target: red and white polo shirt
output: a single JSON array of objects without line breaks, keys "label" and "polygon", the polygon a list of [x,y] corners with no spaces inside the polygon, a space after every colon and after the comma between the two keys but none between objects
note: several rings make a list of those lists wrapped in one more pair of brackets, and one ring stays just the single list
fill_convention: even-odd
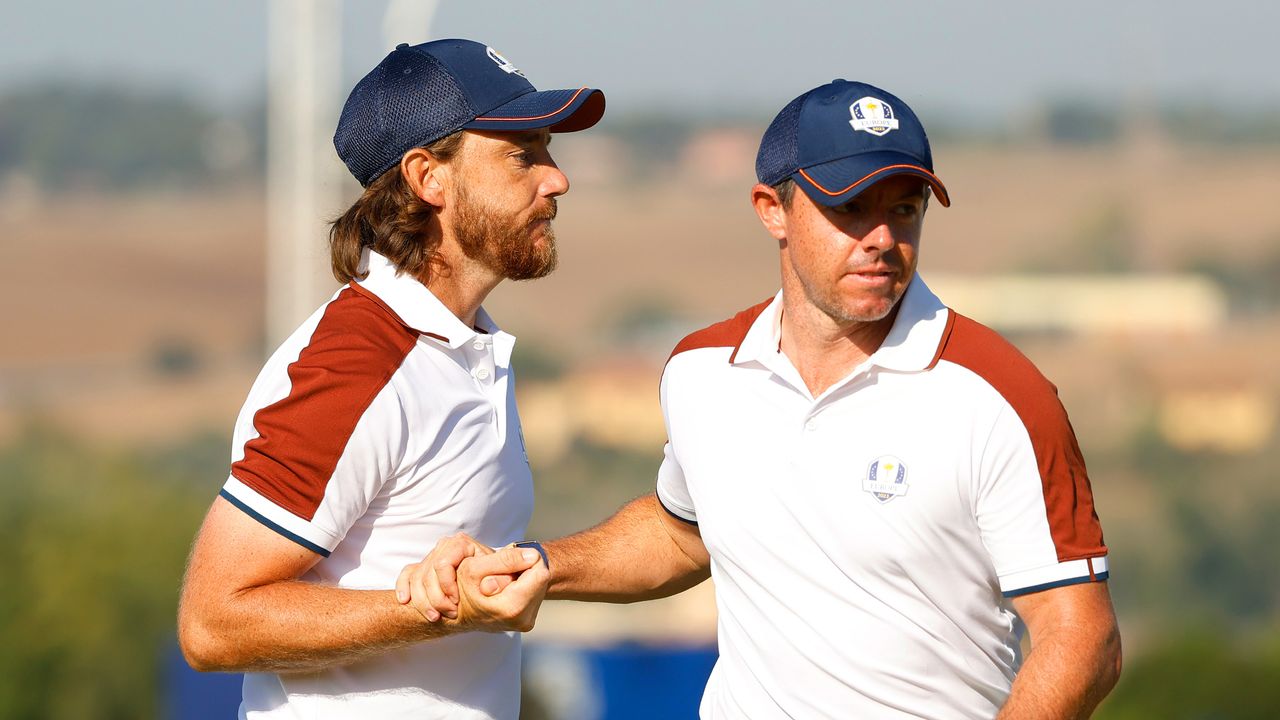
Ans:
[{"label": "red and white polo shirt", "polygon": [[[532,483],[515,404],[510,359],[515,338],[499,330],[482,309],[475,328],[466,327],[421,282],[397,272],[385,258],[366,250],[367,279],[342,288],[275,351],[252,387],[235,427],[231,473],[220,495],[271,529],[324,557],[303,579],[346,588],[391,589],[402,566],[422,559],[442,537],[462,531],[493,547],[521,539],[532,511]],[[246,674],[242,716],[296,718],[403,717],[426,718],[515,718],[519,708],[520,639],[517,633],[468,633],[396,650],[353,665],[311,674]]]},{"label": "red and white polo shirt", "polygon": [[894,325],[879,351],[815,399],[780,347],[781,295],[688,337],[677,346],[663,374],[661,396],[669,440],[658,478],[658,496],[671,515],[696,524],[710,553],[719,614],[720,656],[701,703],[704,718],[992,718],[1004,702],[1021,661],[1019,642],[1024,628],[1007,598],[1056,586],[1107,579],[1107,555],[1081,453],[1055,389],[1018,351],[992,331],[946,308],[917,275],[903,297]]}]

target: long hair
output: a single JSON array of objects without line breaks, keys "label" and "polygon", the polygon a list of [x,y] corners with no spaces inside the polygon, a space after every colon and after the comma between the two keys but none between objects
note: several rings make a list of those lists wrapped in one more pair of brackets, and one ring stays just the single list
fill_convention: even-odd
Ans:
[{"label": "long hair", "polygon": [[[329,236],[332,272],[340,284],[363,278],[368,274],[358,271],[363,248],[368,247],[386,258],[402,272],[425,281],[431,266],[440,262],[437,250],[442,235],[431,230],[435,217],[434,207],[417,197],[404,178],[397,164],[372,181],[349,209],[332,221]],[[463,133],[459,130],[424,147],[436,160],[447,162],[457,154],[463,142]]]}]

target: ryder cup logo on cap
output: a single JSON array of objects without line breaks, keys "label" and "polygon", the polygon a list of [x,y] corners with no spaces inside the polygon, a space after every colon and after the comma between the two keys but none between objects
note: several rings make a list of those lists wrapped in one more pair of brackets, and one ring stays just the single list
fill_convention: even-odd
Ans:
[{"label": "ryder cup logo on cap", "polygon": [[490,59],[497,63],[500,68],[506,72],[516,74],[524,77],[524,74],[513,64],[503,56],[491,47],[486,47],[487,54]]},{"label": "ryder cup logo on cap", "polygon": [[602,117],[606,103],[601,91],[590,88],[538,91],[515,65],[487,45],[464,39],[444,39],[416,45],[400,44],[357,84],[346,101],[333,139],[337,154],[364,187],[395,165],[408,150],[427,145],[460,130],[517,131],[546,128],[553,132],[570,132],[589,128]]},{"label": "ryder cup logo on cap", "polygon": [[870,97],[863,97],[850,105],[851,125],[855,131],[865,131],[878,136],[882,136],[899,127],[898,119],[894,118],[891,106],[882,100]]},{"label": "ryder cup logo on cap", "polygon": [[922,124],[908,105],[895,95],[869,84],[839,79],[806,92],[788,103],[769,125],[762,138],[756,162],[757,177],[761,183],[772,186],[791,178],[813,202],[830,207],[839,207],[882,179],[901,174],[914,175],[927,183],[943,206],[951,204],[946,188],[934,172],[930,146]]}]

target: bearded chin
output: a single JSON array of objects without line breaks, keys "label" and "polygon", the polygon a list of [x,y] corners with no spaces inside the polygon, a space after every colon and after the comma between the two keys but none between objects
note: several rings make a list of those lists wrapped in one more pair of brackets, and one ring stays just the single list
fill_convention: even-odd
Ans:
[{"label": "bearded chin", "polygon": [[541,247],[534,241],[528,237],[528,229],[521,243],[502,242],[497,249],[498,264],[489,266],[510,280],[528,280],[544,277],[554,271],[558,263],[558,254],[553,230],[547,225],[543,234],[544,243]]},{"label": "bearded chin", "polygon": [[[505,278],[512,280],[528,280],[546,276],[554,270],[558,261],[554,233],[549,223],[556,211],[553,203],[549,214],[523,224],[514,217],[501,217],[500,213],[484,207],[463,192],[455,198],[457,211],[454,234],[464,254]],[[541,226],[543,243],[539,246],[534,231],[535,226]]]}]

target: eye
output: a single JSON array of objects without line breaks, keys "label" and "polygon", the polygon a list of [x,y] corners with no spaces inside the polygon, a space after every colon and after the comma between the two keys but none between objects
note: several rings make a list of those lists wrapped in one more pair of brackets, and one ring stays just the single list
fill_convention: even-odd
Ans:
[{"label": "eye", "polygon": [[862,212],[862,206],[858,201],[854,200],[832,208],[834,212],[842,214],[854,214]]}]

